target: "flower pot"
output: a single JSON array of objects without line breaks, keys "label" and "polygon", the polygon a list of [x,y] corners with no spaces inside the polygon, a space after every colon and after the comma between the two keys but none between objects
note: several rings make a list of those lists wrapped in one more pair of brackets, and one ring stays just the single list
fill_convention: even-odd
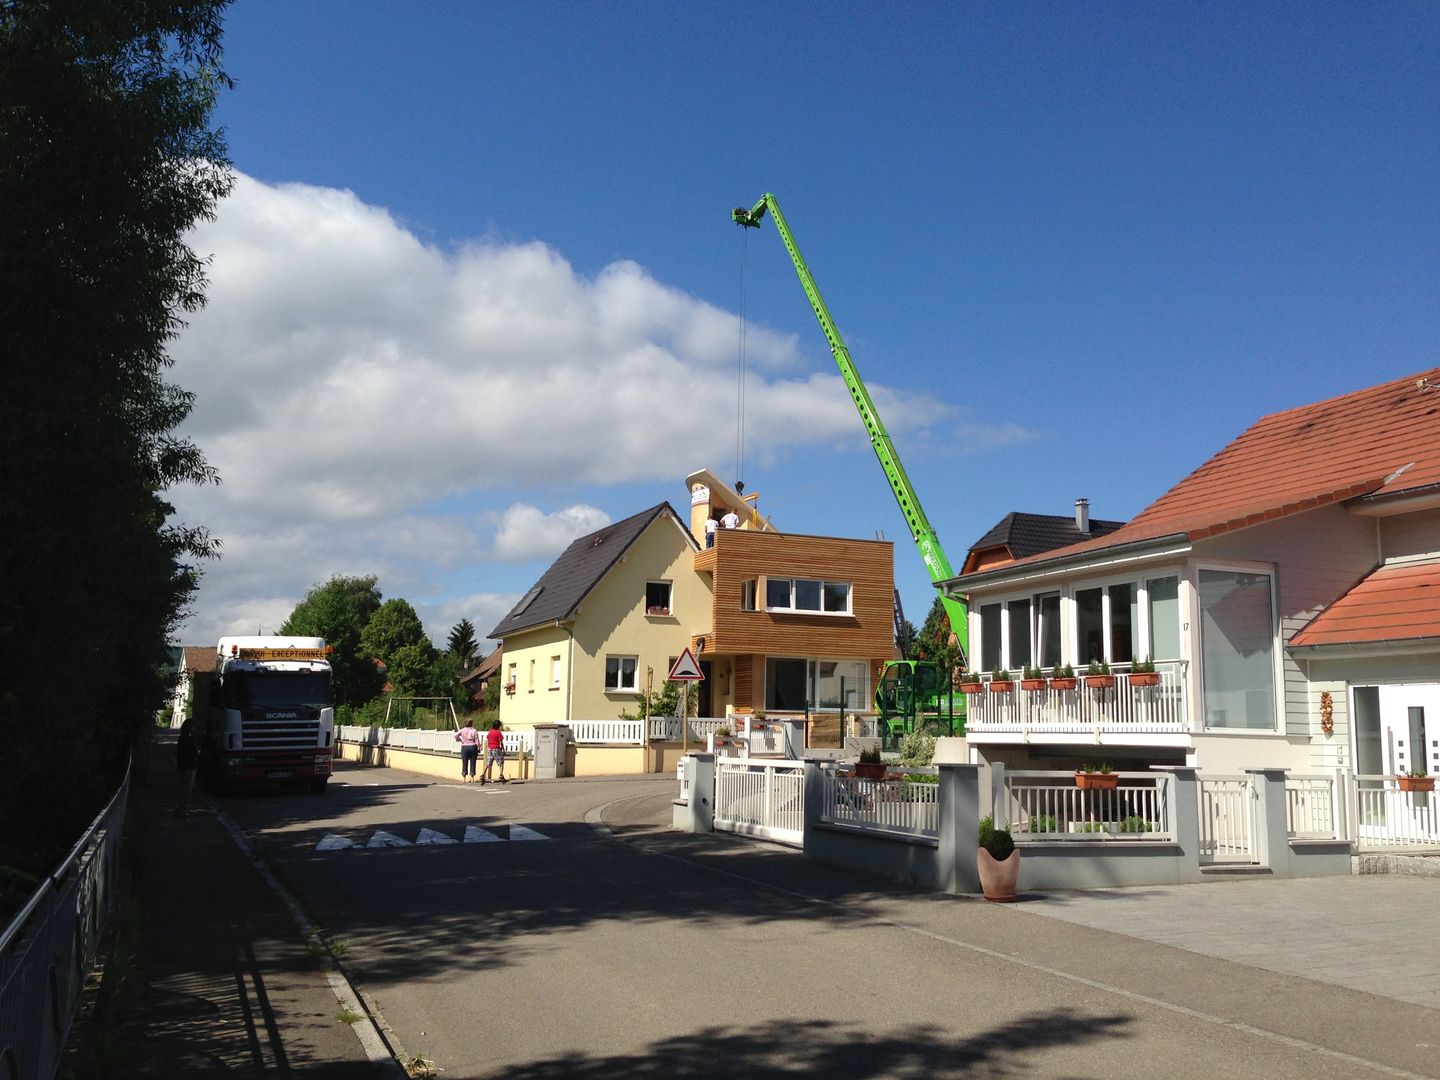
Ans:
[{"label": "flower pot", "polygon": [[886,777],[887,765],[883,762],[857,762],[854,767],[856,777],[865,779],[882,780]]},{"label": "flower pot", "polygon": [[1009,693],[1013,691],[1014,687],[1014,680],[991,680],[993,681],[989,684],[991,693]]},{"label": "flower pot", "polygon": [[1158,672],[1141,672],[1139,673],[1131,673],[1128,677],[1129,684],[1132,686],[1143,687],[1151,687],[1159,685],[1160,681],[1160,676]]},{"label": "flower pot", "polygon": [[980,682],[961,682],[958,687],[962,693],[973,694],[983,694],[986,686]]},{"label": "flower pot", "polygon": [[977,852],[977,869],[985,899],[990,902],[1015,902],[1020,858],[1019,848],[1015,850],[1003,861],[995,860],[984,847],[978,847]]},{"label": "flower pot", "polygon": [[1085,682],[1088,687],[1094,689],[1110,689],[1115,687],[1117,681],[1115,675],[1098,675],[1096,676],[1085,676]]},{"label": "flower pot", "polygon": [[1118,786],[1119,776],[1114,773],[1095,773],[1075,772],[1075,779],[1076,787],[1083,790],[1113,790]]},{"label": "flower pot", "polygon": [[1072,691],[1076,689],[1078,684],[1078,679],[1073,677],[1058,677],[1050,679],[1050,685],[1052,689],[1059,691]]},{"label": "flower pot", "polygon": [[1398,776],[1399,790],[1403,792],[1433,792],[1435,788],[1435,776],[1414,777],[1410,776]]},{"label": "flower pot", "polygon": [[1037,679],[1025,679],[1021,680],[1021,688],[1026,691],[1041,691],[1047,688],[1047,680],[1042,677]]}]

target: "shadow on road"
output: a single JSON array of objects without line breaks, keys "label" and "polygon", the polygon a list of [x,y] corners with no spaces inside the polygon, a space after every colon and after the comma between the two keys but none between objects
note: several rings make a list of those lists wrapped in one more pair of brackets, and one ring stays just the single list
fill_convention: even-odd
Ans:
[{"label": "shadow on road", "polygon": [[490,1075],[517,1080],[664,1080],[712,1077],[745,1077],[751,1080],[846,1077],[861,1080],[872,1077],[916,1078],[1026,1075],[1033,1066],[1031,1054],[1106,1039],[1128,1038],[1131,1018],[1121,1015],[1088,1015],[1064,1009],[1027,1015],[982,1034],[956,1039],[934,1025],[917,1025],[880,1034],[857,1025],[810,1019],[778,1019],[741,1029],[715,1026],[655,1041],[639,1053],[595,1057],[576,1052],[498,1070]]}]

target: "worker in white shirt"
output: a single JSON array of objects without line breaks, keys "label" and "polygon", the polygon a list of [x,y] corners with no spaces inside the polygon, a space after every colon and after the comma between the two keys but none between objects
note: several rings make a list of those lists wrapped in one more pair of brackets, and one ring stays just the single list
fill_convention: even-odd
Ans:
[{"label": "worker in white shirt", "polygon": [[705,545],[707,549],[714,546],[716,530],[719,522],[713,517],[707,517],[705,524],[706,541]]},{"label": "worker in white shirt", "polygon": [[740,519],[737,513],[732,508],[721,518],[721,525],[726,529],[735,529],[739,527],[740,523]]}]

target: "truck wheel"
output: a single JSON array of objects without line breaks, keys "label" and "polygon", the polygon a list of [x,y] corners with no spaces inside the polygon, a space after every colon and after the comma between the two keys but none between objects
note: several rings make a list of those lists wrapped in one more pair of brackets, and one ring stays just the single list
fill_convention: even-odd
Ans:
[{"label": "truck wheel", "polygon": [[312,794],[321,794],[325,793],[328,781],[328,779],[314,779],[309,782],[309,789]]}]

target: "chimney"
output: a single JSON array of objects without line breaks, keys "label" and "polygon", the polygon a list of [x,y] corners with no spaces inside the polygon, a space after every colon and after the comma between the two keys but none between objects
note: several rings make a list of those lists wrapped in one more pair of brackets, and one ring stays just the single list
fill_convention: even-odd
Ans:
[{"label": "chimney", "polygon": [[1089,512],[1089,501],[1085,498],[1076,498],[1075,503],[1075,520],[1078,531],[1082,534],[1088,535],[1090,531]]}]

